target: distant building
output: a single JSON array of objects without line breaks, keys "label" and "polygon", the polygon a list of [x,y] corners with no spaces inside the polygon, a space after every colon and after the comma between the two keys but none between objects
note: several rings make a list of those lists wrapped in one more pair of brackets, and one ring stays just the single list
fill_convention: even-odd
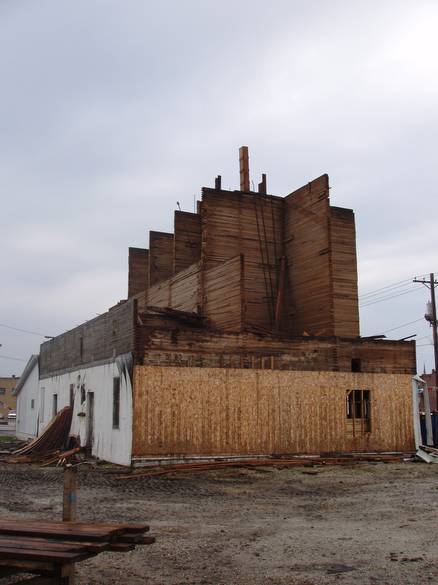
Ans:
[{"label": "distant building", "polygon": [[39,396],[38,392],[39,378],[38,355],[32,355],[28,362],[14,391],[14,397],[17,403],[16,434],[18,438],[25,439],[36,437],[38,433]]},{"label": "distant building", "polygon": [[15,376],[10,377],[0,377],[0,420],[7,419],[8,414],[12,411],[15,412],[16,408],[16,398],[13,392],[19,380],[20,379]]}]

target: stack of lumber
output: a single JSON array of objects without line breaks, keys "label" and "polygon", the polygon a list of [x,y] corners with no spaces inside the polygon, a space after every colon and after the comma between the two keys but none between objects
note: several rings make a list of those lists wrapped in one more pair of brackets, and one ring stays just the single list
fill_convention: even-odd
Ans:
[{"label": "stack of lumber", "polygon": [[0,522],[0,577],[3,572],[16,572],[20,571],[40,573],[55,573],[59,567],[73,564],[96,555],[104,551],[126,552],[134,549],[136,545],[152,544],[155,539],[144,535],[149,529],[148,525],[110,524],[101,524],[70,522],[54,522],[38,520],[8,519],[2,518]]},{"label": "stack of lumber", "polygon": [[148,312],[149,313],[156,314],[169,319],[175,320],[185,325],[193,327],[202,327],[203,323],[203,319],[198,313],[194,312],[185,311],[179,310],[169,307],[165,307],[151,306],[150,305],[146,307],[146,316]]},{"label": "stack of lumber", "polygon": [[266,466],[273,466],[278,468],[300,466],[329,465],[348,465],[366,462],[401,462],[405,458],[404,454],[359,454],[325,457],[318,457],[316,456],[284,458],[258,459],[222,461],[202,461],[194,463],[169,464],[152,467],[145,471],[118,476],[118,479],[133,479],[145,477],[153,477],[172,473],[197,472],[216,470],[226,468],[238,468]]},{"label": "stack of lumber", "polygon": [[59,411],[55,417],[50,422],[39,437],[37,437],[26,446],[14,452],[15,457],[11,458],[9,462],[28,462],[44,460],[48,458],[52,458],[63,449],[67,441],[71,425],[72,417],[72,407],[68,406]]},{"label": "stack of lumber", "polygon": [[34,463],[44,466],[54,465],[58,466],[68,464],[66,463],[73,464],[81,463],[85,457],[84,447],[76,447],[68,450],[51,450],[44,453],[34,453],[26,454],[10,457],[7,459],[7,463],[13,464]]}]

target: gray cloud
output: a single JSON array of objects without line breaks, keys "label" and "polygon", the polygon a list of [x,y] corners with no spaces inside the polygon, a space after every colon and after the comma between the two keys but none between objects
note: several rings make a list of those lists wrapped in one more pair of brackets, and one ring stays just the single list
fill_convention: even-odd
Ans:
[{"label": "gray cloud", "polygon": [[[332,203],[356,210],[360,282],[362,292],[438,269],[434,243],[436,204],[435,186],[438,80],[436,28],[438,24],[438,7],[434,1],[388,0],[382,4],[356,0],[330,1],[176,1],[43,1],[24,1],[0,3],[0,167],[3,288],[0,300],[0,322],[53,335],[96,315],[126,295],[128,245],[145,246],[149,229],[172,230],[172,213],[177,200],[190,211],[202,184],[211,185],[217,172],[223,175],[224,186],[237,187],[237,146],[249,144],[253,182],[266,170],[270,192],[283,195],[325,171],[331,176]],[[422,316],[428,292],[417,284],[419,291],[362,309],[362,334],[377,333]],[[38,347],[39,338],[0,328],[1,354],[25,358]],[[393,332],[395,337],[417,332],[426,344],[431,331],[421,323]],[[20,372],[21,363],[0,359],[1,372]],[[418,347],[419,363],[431,365],[431,347]]]}]

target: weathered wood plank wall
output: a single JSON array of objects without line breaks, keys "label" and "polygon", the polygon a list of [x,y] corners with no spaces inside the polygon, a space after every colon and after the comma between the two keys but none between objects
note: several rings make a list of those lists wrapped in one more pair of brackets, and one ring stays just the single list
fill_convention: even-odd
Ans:
[{"label": "weathered wood plank wall", "polygon": [[240,334],[199,330],[182,329],[176,324],[173,329],[145,328],[147,343],[144,348],[143,363],[153,365],[168,365],[247,368],[325,371],[352,371],[352,358],[360,361],[361,372],[414,374],[416,370],[415,342],[377,341],[366,341],[331,338],[309,338],[281,339],[266,335],[262,336],[246,332]]},{"label": "weathered wood plank wall", "polygon": [[243,323],[243,309],[244,301],[242,288],[243,286],[243,256],[240,255],[206,271],[203,276],[202,299],[202,314],[208,319],[211,326],[226,331],[240,331]]},{"label": "weathered wood plank wall", "polygon": [[129,298],[143,291],[148,287],[149,267],[149,250],[141,248],[129,247],[128,266],[128,298]]},{"label": "weathered wood plank wall", "polygon": [[[262,453],[311,453],[349,451],[405,451],[413,448],[411,380],[409,375],[295,372],[196,368],[167,368],[136,366],[134,370],[134,407],[133,456],[257,454]],[[347,391],[357,388],[371,390],[371,432],[352,439],[347,430],[346,405]]]},{"label": "weathered wood plank wall", "polygon": [[333,325],[334,329],[333,334],[341,336],[359,336],[359,319],[357,273],[356,240],[354,214],[352,210],[330,206],[331,261],[332,269]]},{"label": "weathered wood plank wall", "polygon": [[200,260],[201,254],[201,218],[199,214],[179,211],[175,211],[174,220],[174,243],[173,274],[176,274],[188,268],[192,265]]},{"label": "weathered wood plank wall", "polygon": [[288,263],[288,293],[289,307],[285,314],[288,325],[288,331],[293,335],[302,335],[305,331],[312,335],[333,335],[330,261],[329,208],[329,193],[328,176],[324,175],[289,195],[285,199],[285,246]]},{"label": "weathered wood plank wall", "polygon": [[42,344],[40,348],[40,375],[42,376],[51,372],[62,370],[105,359],[124,353],[135,351],[135,301],[131,299],[122,304],[115,306],[106,313],[81,325]]},{"label": "weathered wood plank wall", "polygon": [[146,294],[146,305],[162,307],[171,307],[178,310],[192,312],[196,312],[198,308],[200,292],[199,289],[200,283],[200,266],[198,262],[168,279],[152,286],[148,290]]},{"label": "weathered wood plank wall", "polygon": [[174,234],[154,231],[150,231],[149,251],[149,286],[152,286],[172,276],[173,272]]},{"label": "weathered wood plank wall", "polygon": [[273,317],[277,294],[279,260],[283,252],[283,199],[276,197],[259,194],[224,191],[204,188],[202,192],[201,216],[202,220],[202,261],[205,269],[209,269],[242,253],[245,261],[246,284],[244,313],[246,322],[260,327],[269,328],[273,326]]}]

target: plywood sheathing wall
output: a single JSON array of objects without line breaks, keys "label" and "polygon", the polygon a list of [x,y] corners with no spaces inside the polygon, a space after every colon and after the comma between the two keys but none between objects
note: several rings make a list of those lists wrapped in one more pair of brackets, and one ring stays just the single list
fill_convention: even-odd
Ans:
[{"label": "plywood sheathing wall", "polygon": [[[413,448],[412,431],[411,377],[407,375],[262,371],[197,368],[168,368],[136,366],[134,370],[134,407],[133,456],[248,454],[269,453],[311,453],[349,451],[405,451]],[[355,438],[348,435],[346,420],[346,392],[356,388],[371,390],[371,433]]]},{"label": "plywood sheathing wall", "polygon": [[163,281],[172,276],[173,272],[174,234],[154,231],[150,231],[149,251],[149,286],[153,286],[159,282]]},{"label": "plywood sheathing wall", "polygon": [[359,320],[357,274],[356,239],[354,214],[352,210],[330,206],[331,255],[333,295],[333,310],[334,334],[341,336],[359,336]]},{"label": "plywood sheathing wall", "polygon": [[173,274],[176,274],[188,268],[192,265],[200,260],[201,252],[201,220],[200,215],[192,213],[179,211],[175,211],[174,220],[174,257]]},{"label": "plywood sheathing wall", "polygon": [[283,252],[283,200],[277,197],[251,193],[233,192],[204,188],[202,192],[201,216],[202,220],[202,262],[205,269],[213,268],[241,254],[244,256],[245,270],[245,304],[244,309],[245,323],[265,328],[272,328],[277,292],[279,260]]},{"label": "plywood sheathing wall", "polygon": [[141,248],[129,247],[128,268],[128,299],[144,291],[148,287],[149,267],[149,250]]}]

